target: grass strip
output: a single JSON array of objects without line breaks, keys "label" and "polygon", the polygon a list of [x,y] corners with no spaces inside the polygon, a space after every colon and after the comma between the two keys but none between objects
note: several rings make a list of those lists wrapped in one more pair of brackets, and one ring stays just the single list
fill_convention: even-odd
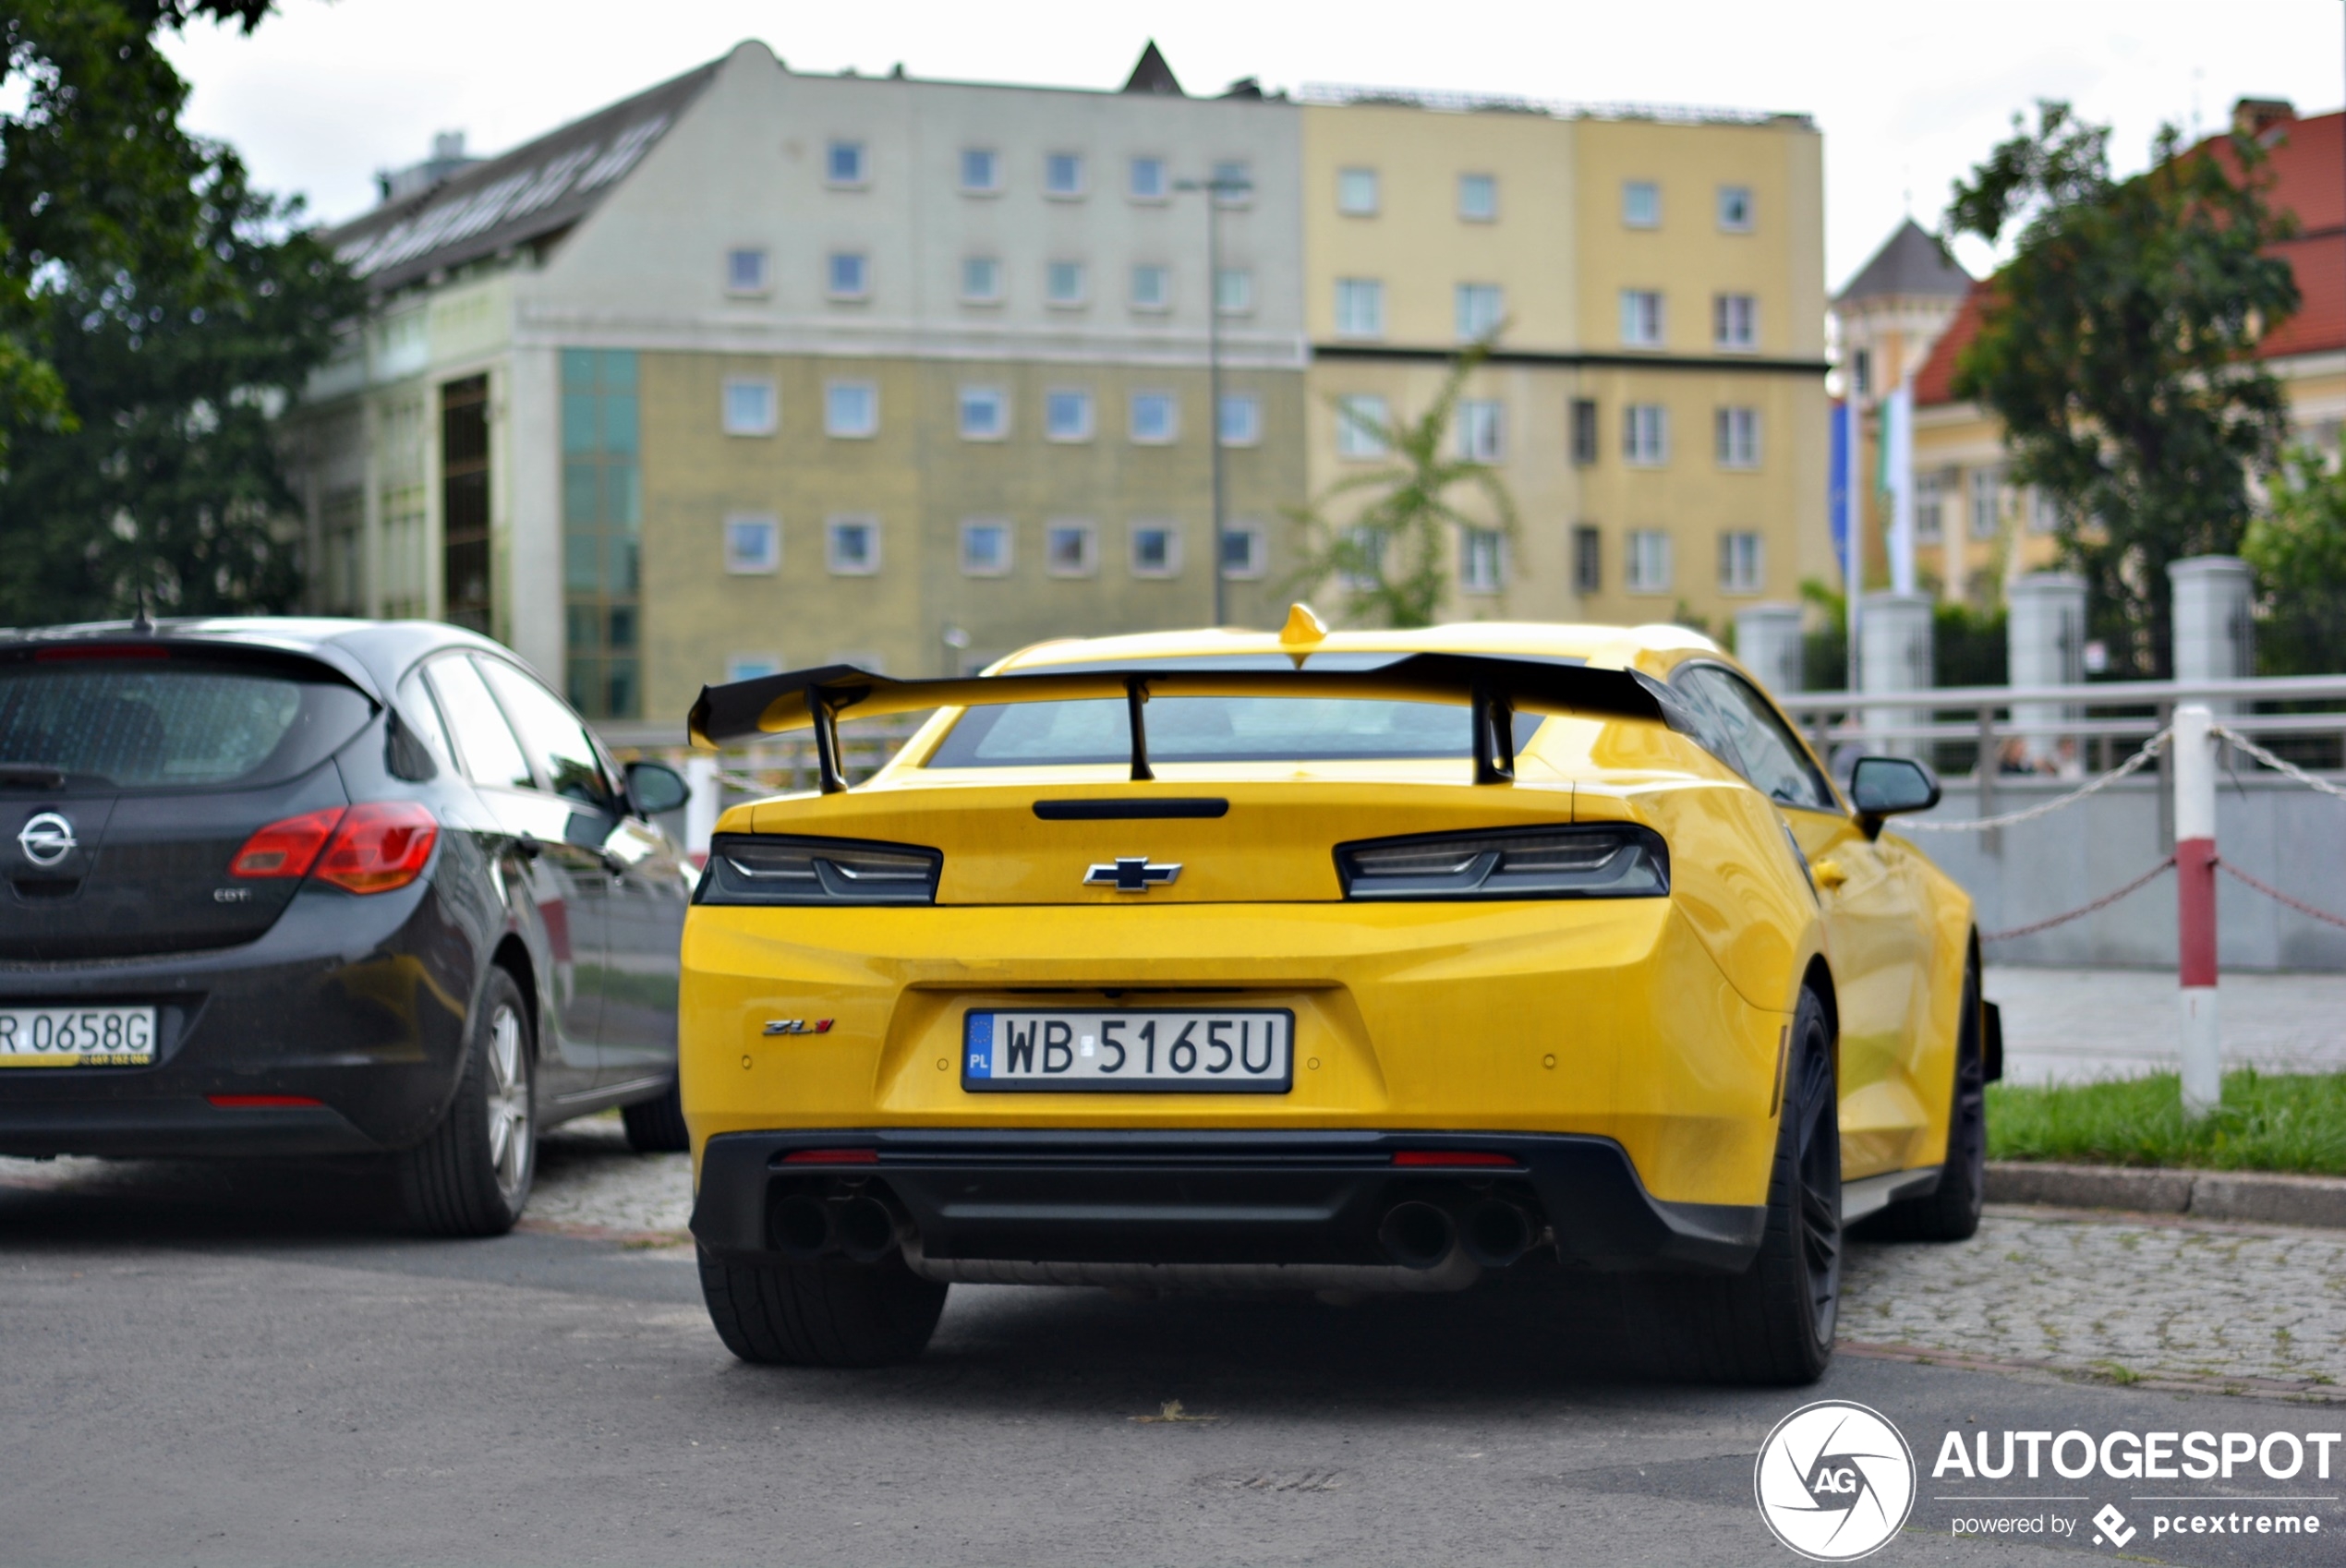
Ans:
[{"label": "grass strip", "polygon": [[2242,1068],[2224,1075],[2221,1108],[2199,1122],[2186,1122],[2182,1112],[2179,1076],[2173,1073],[2056,1087],[1995,1083],[1988,1089],[1990,1159],[2346,1176],[2346,1074],[2272,1075]]}]

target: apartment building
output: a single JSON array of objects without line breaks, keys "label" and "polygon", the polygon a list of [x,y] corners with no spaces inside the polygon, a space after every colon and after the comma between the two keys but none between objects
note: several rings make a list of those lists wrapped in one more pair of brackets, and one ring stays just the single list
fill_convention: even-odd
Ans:
[{"label": "apartment building", "polygon": [[1723,631],[1743,603],[1794,597],[1801,578],[1832,571],[1824,521],[1826,432],[1821,139],[1805,116],[1554,105],[1378,90],[1311,89],[1303,112],[1305,307],[1312,342],[1307,465],[1315,495],[1385,459],[1369,427],[1415,416],[1429,404],[1459,347],[1497,328],[1496,348],[1467,385],[1453,431],[1459,453],[1492,464],[1517,503],[1518,528],[1466,527],[1455,540],[1453,616],[1642,621],[1688,618]]},{"label": "apartment building", "polygon": [[[911,674],[959,671],[1044,637],[1210,621],[1219,571],[1231,620],[1271,622],[1288,553],[1278,510],[1304,494],[1299,112],[1244,85],[1219,98],[1186,98],[1153,50],[1120,93],[794,74],[755,42],[709,65],[346,224],[329,239],[381,293],[375,321],[312,385],[297,434],[320,610],[444,617],[486,629],[550,672],[589,715],[676,726],[702,683],[838,658]],[[1214,538],[1215,443],[1225,469],[1227,538]],[[1209,407],[1209,308],[1222,397]],[[1205,181],[1220,190],[1211,259]]]}]

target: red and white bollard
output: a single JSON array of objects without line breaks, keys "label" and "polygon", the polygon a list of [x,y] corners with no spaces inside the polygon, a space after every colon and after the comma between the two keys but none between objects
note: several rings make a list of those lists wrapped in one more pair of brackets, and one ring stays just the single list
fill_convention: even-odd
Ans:
[{"label": "red and white bollard", "polygon": [[2219,1107],[2221,1091],[2221,1035],[2219,1016],[2216,894],[2216,741],[2211,732],[2215,718],[2207,706],[2191,703],[2175,710],[2172,734],[2175,845],[2178,890],[2182,1104],[2187,1119],[2202,1117]]}]

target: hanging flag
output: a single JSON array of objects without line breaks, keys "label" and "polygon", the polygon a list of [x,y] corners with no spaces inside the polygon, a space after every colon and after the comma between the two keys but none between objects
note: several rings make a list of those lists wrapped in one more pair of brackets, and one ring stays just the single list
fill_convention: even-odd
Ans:
[{"label": "hanging flag", "polygon": [[1835,561],[1846,561],[1850,522],[1850,444],[1853,404],[1844,400],[1832,406],[1830,425],[1831,458],[1829,469],[1828,498],[1829,521]]}]

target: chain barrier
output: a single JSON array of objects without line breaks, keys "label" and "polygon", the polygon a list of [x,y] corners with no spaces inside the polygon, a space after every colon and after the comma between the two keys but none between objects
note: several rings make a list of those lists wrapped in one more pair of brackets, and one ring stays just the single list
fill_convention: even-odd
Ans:
[{"label": "chain barrier", "polygon": [[1898,824],[1900,833],[1973,831],[1993,829],[2013,826],[2047,815],[2089,797],[2146,766],[2167,746],[2173,734],[2171,726],[2158,732],[2144,746],[2117,767],[2075,790],[2023,810],[1985,818],[1954,821],[1912,820]]},{"label": "chain barrier", "polygon": [[2261,894],[2304,915],[2346,929],[2346,918],[2305,903],[2261,881],[2218,855],[2214,862],[2225,873]]},{"label": "chain barrier", "polygon": [[2229,727],[2219,724],[2210,727],[2210,734],[2222,738],[2265,765],[2317,791],[2346,800],[2346,788],[2324,779],[2277,755]]},{"label": "chain barrier", "polygon": [[2175,865],[2175,857],[2171,854],[2130,883],[2079,908],[2023,926],[1981,935],[1982,943],[1994,943],[2030,935],[2089,915],[2113,904],[2144,887]]}]

